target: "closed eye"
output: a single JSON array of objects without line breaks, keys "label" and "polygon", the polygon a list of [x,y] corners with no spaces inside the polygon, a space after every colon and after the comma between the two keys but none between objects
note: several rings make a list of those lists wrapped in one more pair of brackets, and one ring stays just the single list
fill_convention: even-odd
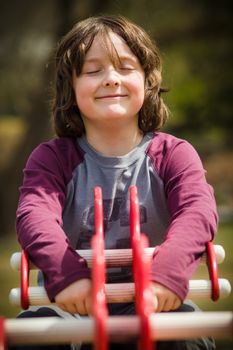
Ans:
[{"label": "closed eye", "polygon": [[123,66],[119,68],[121,69],[119,70],[124,70],[122,71],[126,70],[124,71],[130,71],[134,70],[134,67],[128,66]]},{"label": "closed eye", "polygon": [[101,71],[100,70],[100,69],[96,70],[93,70],[85,72],[85,74],[92,75],[90,74],[95,74]]}]

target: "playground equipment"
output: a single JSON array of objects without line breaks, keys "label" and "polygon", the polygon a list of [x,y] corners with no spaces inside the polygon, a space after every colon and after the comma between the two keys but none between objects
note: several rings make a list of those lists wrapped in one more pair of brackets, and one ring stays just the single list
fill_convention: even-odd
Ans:
[{"label": "playground equipment", "polygon": [[[41,344],[93,342],[96,350],[108,350],[108,341],[138,340],[140,349],[147,350],[154,350],[154,342],[158,340],[187,339],[204,336],[212,336],[216,338],[233,337],[233,312],[162,313],[158,314],[153,313],[153,296],[150,289],[149,280],[151,260],[154,249],[148,247],[147,237],[140,232],[140,221],[139,206],[136,186],[131,186],[130,191],[130,215],[131,249],[115,250],[104,250],[103,215],[102,193],[99,187],[94,189],[95,215],[95,234],[92,240],[92,249],[79,252],[87,261],[92,270],[93,294],[93,317],[84,317],[72,320],[55,318],[31,319],[0,320],[0,350],[5,349],[6,343],[13,344]],[[214,246],[209,241],[206,252],[201,261],[208,265],[210,280],[196,280],[190,281],[189,292],[189,297],[211,297],[215,302],[219,298],[228,296],[231,291],[230,283],[224,279],[218,279],[218,273],[217,264],[223,261],[225,256],[224,249],[220,246]],[[30,305],[46,305],[50,302],[43,287],[28,287],[29,281],[29,270],[37,268],[28,261],[27,253],[23,251],[22,253],[14,253],[11,259],[11,264],[14,269],[21,270],[21,288],[12,290],[10,294],[10,301],[26,310]],[[129,266],[132,265],[134,279],[134,283],[114,284],[105,284],[105,278],[106,266]],[[127,302],[135,301],[136,311],[136,316],[108,316],[106,302]]]}]

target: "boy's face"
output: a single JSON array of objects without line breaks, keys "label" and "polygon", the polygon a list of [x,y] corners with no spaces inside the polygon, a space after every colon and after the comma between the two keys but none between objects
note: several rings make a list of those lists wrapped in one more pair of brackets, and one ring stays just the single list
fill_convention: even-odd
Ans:
[{"label": "boy's face", "polygon": [[76,101],[83,119],[84,124],[86,129],[91,126],[100,122],[102,126],[109,124],[110,121],[114,127],[114,122],[121,120],[126,121],[129,117],[137,123],[138,117],[138,113],[142,106],[144,101],[144,88],[145,74],[137,58],[132,52],[123,39],[115,33],[110,32],[109,36],[118,54],[120,61],[117,65],[112,63],[108,50],[104,47],[102,39],[97,35],[86,55],[81,74],[77,77],[74,73],[73,80],[73,84]]}]

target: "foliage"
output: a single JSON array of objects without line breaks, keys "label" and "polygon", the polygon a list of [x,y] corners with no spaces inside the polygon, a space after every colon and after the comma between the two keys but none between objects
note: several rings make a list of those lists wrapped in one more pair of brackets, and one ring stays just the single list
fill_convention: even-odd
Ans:
[{"label": "foliage", "polygon": [[[233,90],[232,51],[232,1],[228,0],[217,1],[213,0],[190,1],[184,0],[163,1],[137,0],[112,1],[86,0],[56,0],[35,2],[11,0],[7,2],[1,2],[0,37],[1,41],[0,58],[0,194],[0,217],[1,227],[0,250],[0,313],[7,317],[14,317],[19,310],[8,304],[9,289],[19,284],[18,274],[11,271],[9,265],[10,255],[19,248],[14,236],[7,232],[12,232],[19,187],[22,180],[22,169],[27,158],[34,146],[52,135],[49,120],[49,103],[53,81],[53,63],[52,54],[58,40],[77,21],[90,15],[101,13],[121,14],[131,19],[146,29],[158,44],[162,52],[164,85],[171,90],[164,98],[171,111],[171,116],[166,130],[180,137],[185,137],[195,145],[204,161],[210,183],[214,185],[218,203],[225,210],[231,208],[231,219],[233,206],[232,159],[232,115],[233,105],[232,94]],[[217,241],[226,248],[226,260],[220,268],[222,276],[231,280],[233,286],[232,267],[233,262],[231,233],[233,228],[232,224],[221,224]],[[210,301],[199,305],[205,310],[233,310],[233,300],[232,296],[215,304]],[[221,342],[218,348],[228,350],[232,344]]]},{"label": "foliage", "polygon": [[[1,35],[2,43],[1,60],[3,73],[0,82],[0,96],[2,101],[0,109],[0,114],[14,114],[20,116],[27,114],[31,104],[30,95],[41,88],[41,84],[48,83],[43,81],[43,73],[51,76],[47,66],[52,65],[51,55],[55,47],[58,35],[62,34],[78,20],[89,15],[94,15],[100,11],[114,14],[119,13],[126,16],[135,21],[149,31],[161,48],[164,59],[165,84],[172,88],[167,100],[172,111],[173,117],[170,124],[170,129],[177,129],[181,132],[187,132],[191,129],[197,132],[207,133],[213,128],[221,129],[220,138],[225,137],[227,141],[231,142],[230,134],[232,103],[231,97],[233,86],[231,56],[232,56],[231,25],[232,2],[225,0],[220,2],[207,0],[193,2],[181,0],[166,2],[159,0],[155,2],[147,0],[139,0],[136,7],[132,0],[127,0],[123,2],[115,1],[106,1],[102,7],[96,5],[96,1],[69,1],[70,6],[64,5],[65,1],[59,1],[41,2],[37,4],[24,1],[19,2],[13,1],[16,12],[11,12],[12,4],[4,3],[2,14],[2,31]],[[60,16],[66,17],[66,24],[62,23]],[[11,26],[5,25],[10,19],[11,17]],[[47,99],[49,99],[49,91],[47,91]],[[49,88],[44,84],[44,90]]]}]

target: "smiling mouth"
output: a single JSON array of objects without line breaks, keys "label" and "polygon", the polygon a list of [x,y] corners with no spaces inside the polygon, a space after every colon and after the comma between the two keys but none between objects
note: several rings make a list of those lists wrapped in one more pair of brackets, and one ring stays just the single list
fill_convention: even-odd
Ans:
[{"label": "smiling mouth", "polygon": [[115,94],[117,95],[107,95],[96,97],[97,101],[99,99],[117,99],[125,97],[127,97],[127,95],[119,94]]}]

